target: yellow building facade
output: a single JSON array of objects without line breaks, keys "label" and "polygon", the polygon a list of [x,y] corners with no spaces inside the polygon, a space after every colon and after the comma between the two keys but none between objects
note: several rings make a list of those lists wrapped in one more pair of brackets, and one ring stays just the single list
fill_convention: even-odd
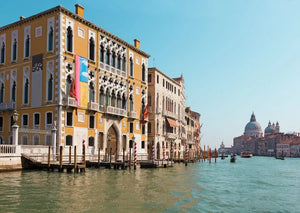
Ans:
[{"label": "yellow building facade", "polygon": [[109,152],[117,158],[122,155],[123,151],[127,154],[133,140],[137,142],[137,151],[138,159],[147,159],[147,123],[143,124],[143,111],[147,104],[147,71],[149,55],[140,49],[140,42],[136,39],[132,45],[92,23],[84,19],[84,8],[76,4],[74,13],[60,6],[48,10],[27,18],[21,17],[19,21],[0,28],[0,143],[12,144],[12,118],[13,110],[17,110],[19,131],[18,141],[19,145],[51,145],[55,147],[62,146],[66,148],[75,146],[81,147],[85,141],[87,153],[92,154],[100,152],[103,156]]}]

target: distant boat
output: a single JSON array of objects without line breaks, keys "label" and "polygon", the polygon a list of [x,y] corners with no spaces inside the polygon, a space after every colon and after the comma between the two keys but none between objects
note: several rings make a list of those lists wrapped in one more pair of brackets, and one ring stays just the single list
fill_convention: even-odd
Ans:
[{"label": "distant boat", "polygon": [[252,153],[248,152],[241,152],[240,155],[242,158],[250,158],[254,155]]},{"label": "distant boat", "polygon": [[236,159],[236,154],[232,155],[231,156],[230,161],[231,163],[235,163]]},{"label": "distant boat", "polygon": [[280,157],[278,154],[278,157],[275,153],[275,157],[276,159],[285,160],[283,152],[282,153]]}]

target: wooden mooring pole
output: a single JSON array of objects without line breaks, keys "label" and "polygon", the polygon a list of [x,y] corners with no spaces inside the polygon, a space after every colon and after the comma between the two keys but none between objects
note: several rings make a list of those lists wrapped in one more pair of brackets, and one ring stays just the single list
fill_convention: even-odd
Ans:
[{"label": "wooden mooring pole", "polygon": [[50,168],[50,160],[51,152],[51,148],[49,145],[48,152],[48,171]]},{"label": "wooden mooring pole", "polygon": [[62,172],[62,156],[63,158],[62,154],[63,148],[64,147],[60,146],[60,163],[59,172]]},{"label": "wooden mooring pole", "polygon": [[77,155],[76,144],[74,147],[74,173],[75,171],[78,172],[77,163]]},{"label": "wooden mooring pole", "polygon": [[71,154],[72,150],[70,149],[73,147],[69,146],[69,164],[71,164]]}]

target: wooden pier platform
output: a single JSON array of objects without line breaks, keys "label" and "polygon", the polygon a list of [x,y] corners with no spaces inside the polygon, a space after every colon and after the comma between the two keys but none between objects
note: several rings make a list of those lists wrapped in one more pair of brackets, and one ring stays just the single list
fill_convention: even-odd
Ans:
[{"label": "wooden pier platform", "polygon": [[89,167],[93,167],[98,168],[103,167],[109,169],[127,169],[128,166],[129,168],[129,163],[127,162],[123,162],[119,161],[115,162],[104,162],[90,161],[86,161],[86,166]]}]

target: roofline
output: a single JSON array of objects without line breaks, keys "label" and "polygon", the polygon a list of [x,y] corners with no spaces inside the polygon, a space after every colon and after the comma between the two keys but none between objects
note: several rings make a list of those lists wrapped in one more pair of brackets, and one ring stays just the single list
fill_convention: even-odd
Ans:
[{"label": "roofline", "polygon": [[178,85],[180,88],[181,85],[176,81],[172,78],[168,76],[163,72],[157,68],[155,67],[150,67],[149,66],[148,71],[150,70],[151,72],[151,70],[156,71],[163,75],[174,83]]},{"label": "roofline", "polygon": [[94,29],[99,31],[105,35],[106,35],[126,46],[132,49],[142,55],[148,58],[150,57],[150,55],[132,45],[118,37],[111,33],[96,25],[80,16],[73,12],[65,8],[60,5],[57,6],[37,14],[16,22],[0,27],[0,32],[8,29],[31,21],[41,17],[42,16],[50,14],[56,12],[62,12],[67,15],[68,15],[86,25]]}]

